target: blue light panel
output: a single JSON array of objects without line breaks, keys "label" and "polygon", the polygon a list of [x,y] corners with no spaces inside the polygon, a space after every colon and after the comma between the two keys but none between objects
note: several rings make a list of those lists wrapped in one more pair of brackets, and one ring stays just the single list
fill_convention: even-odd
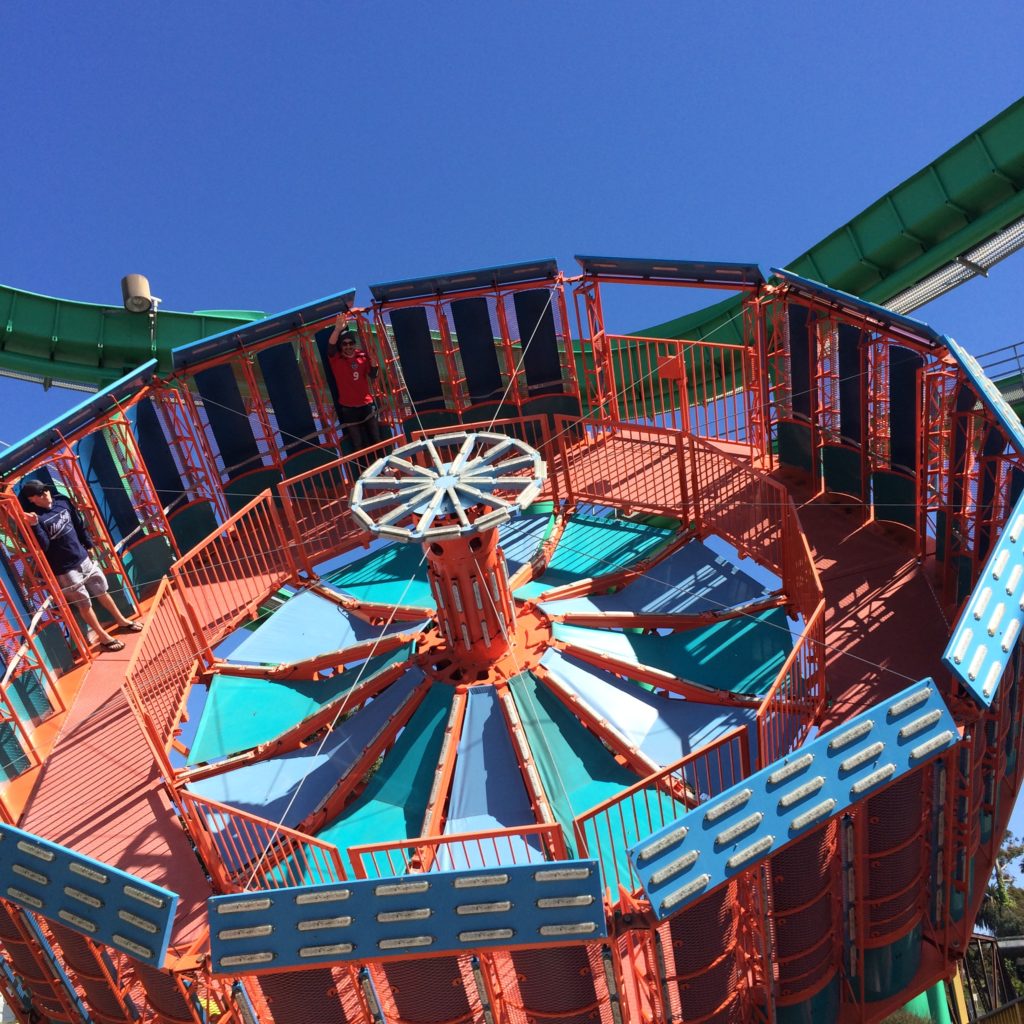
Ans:
[{"label": "blue light panel", "polygon": [[943,654],[943,661],[960,680],[978,704],[986,708],[991,705],[1010,658],[1019,640],[1024,619],[1024,494],[1010,512],[1006,526],[991,551],[972,593]]},{"label": "blue light panel", "polygon": [[629,856],[657,918],[663,919],[676,913],[737,874],[744,871],[883,786],[919,767],[960,740],[956,725],[932,680],[927,678],[852,719],[684,815],[629,850]]},{"label": "blue light panel", "polygon": [[[1019,640],[1024,618],[1024,500],[1023,494],[1008,516],[1007,524],[989,556],[943,655],[943,660],[979,704],[986,708],[991,705],[1010,658]],[[951,338],[945,337],[944,342],[971,382],[975,391],[997,418],[1009,443],[1024,455],[1024,426],[997,388],[985,375],[976,359]]]},{"label": "blue light panel", "polygon": [[213,973],[242,974],[354,960],[360,961],[481,948],[580,942],[603,938],[607,934],[598,864],[591,859],[454,872],[440,872],[213,897],[208,902]]},{"label": "blue light panel", "polygon": [[89,938],[124,952],[138,960],[159,967],[165,958],[178,895],[121,870],[9,825],[0,825],[0,896],[27,910],[67,926]]}]

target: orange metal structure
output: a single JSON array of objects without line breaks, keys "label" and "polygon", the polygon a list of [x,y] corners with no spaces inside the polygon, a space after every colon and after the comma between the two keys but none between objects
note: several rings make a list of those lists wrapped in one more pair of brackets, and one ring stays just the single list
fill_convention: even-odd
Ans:
[{"label": "orange metal structure", "polygon": [[[396,437],[362,453],[343,453],[315,337],[327,318],[181,368],[12,469],[0,494],[0,643],[5,669],[0,719],[25,759],[0,792],[3,820],[174,889],[182,899],[164,968],[147,966],[5,901],[0,908],[0,947],[30,1005],[18,1019],[78,1020],[77,1000],[96,1021],[311,1020],[446,1024],[600,1020],[606,1024],[824,1020],[874,1022],[952,969],[967,947],[978,902],[1024,773],[1020,652],[1015,652],[991,708],[974,705],[939,660],[942,649],[1023,484],[1024,466],[989,403],[935,339],[773,283],[742,284],[741,344],[607,334],[601,289],[672,284],[586,267],[582,276],[494,282],[401,298],[392,294],[345,314],[381,360],[381,418],[396,432],[427,440],[467,422],[522,440],[541,453],[549,470],[538,500],[551,503],[552,527],[509,579],[497,529],[427,542],[425,572],[437,610],[335,594],[329,600],[354,619],[392,632],[280,665],[228,665],[217,646],[294,593],[329,594],[327,562],[358,557],[370,541],[349,508],[349,496],[364,467],[405,443]],[[428,873],[451,861],[520,865],[532,858],[553,862],[592,857],[602,872],[607,938],[379,958],[227,979],[211,970],[206,902],[212,895]],[[933,678],[962,730],[957,745],[661,922],[655,919],[626,850],[693,807],[792,755],[803,743],[925,675]],[[280,684],[332,680],[339,671],[403,649],[425,674],[315,809],[291,826],[188,790],[190,784],[312,747],[339,727],[345,712],[378,699],[400,674],[387,668],[273,739],[207,764],[188,765],[190,698],[220,672]],[[18,480],[45,467],[70,492],[97,536],[105,567],[143,614],[144,628],[115,659],[90,650],[12,494]],[[560,637],[561,625],[606,629],[622,637],[679,634],[778,610],[794,635],[763,691],[737,694]],[[623,592],[696,539],[715,537],[780,581],[775,593],[728,613],[545,612],[544,603]],[[452,689],[424,806],[406,838],[338,847],[314,834],[355,805],[438,681]],[[665,765],[556,681],[541,659],[549,650],[636,685],[666,706],[689,701],[749,717]],[[451,791],[475,688],[491,690],[534,820],[529,824],[447,835]],[[541,713],[515,701],[515,679],[529,668],[544,689],[550,721],[566,714],[632,783],[592,806],[566,813],[529,735]],[[153,587],[131,586],[124,556],[75,460],[75,444],[100,430],[113,441],[142,534],[167,538],[175,563]],[[543,592],[528,591],[556,561],[574,515],[595,507],[626,523],[667,524],[668,545]],[[194,385],[194,374],[215,364],[231,367],[261,451],[259,472],[278,476],[231,515],[225,492],[254,470],[225,463]],[[292,457],[253,355],[278,344],[293,352],[322,464],[288,474]],[[558,391],[532,390],[520,372],[528,343],[516,320],[515,295],[544,288],[555,325]],[[483,299],[493,329],[502,400],[474,402],[453,304]],[[444,407],[420,408],[410,396],[391,313],[425,309]],[[124,408],[151,398],[184,489],[180,508],[166,509]],[[186,551],[174,537],[173,515],[191,504],[208,505],[215,528]],[[24,712],[8,691],[21,678],[38,678],[50,701],[41,721]],[[914,439],[901,438],[894,380],[908,382]],[[566,287],[572,286],[582,342],[575,351],[566,329]],[[861,368],[855,395],[848,387],[843,360],[854,350]],[[41,746],[33,737],[49,721],[61,734]],[[64,678],[80,680],[74,701],[61,697]],[[849,437],[851,409],[857,407],[864,432]],[[103,758],[117,758],[117,779],[105,781]]]}]

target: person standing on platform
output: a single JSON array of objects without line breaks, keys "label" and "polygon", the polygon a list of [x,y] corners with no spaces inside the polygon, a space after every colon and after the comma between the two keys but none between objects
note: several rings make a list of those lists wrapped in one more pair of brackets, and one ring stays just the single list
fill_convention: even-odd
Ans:
[{"label": "person standing on platform", "polygon": [[106,577],[92,556],[94,542],[79,511],[68,498],[54,492],[39,480],[27,480],[20,489],[19,496],[25,520],[31,527],[46,559],[70,605],[78,610],[87,627],[87,639],[90,643],[98,641],[101,648],[108,651],[121,651],[125,645],[101,626],[92,603],[94,598],[110,613],[119,627],[132,632],[141,632],[142,625],[125,617],[118,608],[109,593]]},{"label": "person standing on platform", "polygon": [[355,332],[350,328],[343,329],[342,317],[340,315],[328,342],[328,362],[337,387],[337,404],[340,422],[355,452],[380,442],[380,432],[374,400],[371,391],[371,381],[377,377],[379,369],[367,351],[359,344]]}]

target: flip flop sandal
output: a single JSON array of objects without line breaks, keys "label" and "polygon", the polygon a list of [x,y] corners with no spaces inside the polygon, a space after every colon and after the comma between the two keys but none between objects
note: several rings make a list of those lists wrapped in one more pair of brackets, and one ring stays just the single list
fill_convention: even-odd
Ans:
[{"label": "flip flop sandal", "polygon": [[143,629],[142,623],[133,621],[127,625],[118,627],[123,631],[134,633],[140,633]]},{"label": "flip flop sandal", "polygon": [[100,646],[103,650],[111,652],[123,651],[125,647],[124,643],[116,639],[112,639],[109,641],[101,641]]}]

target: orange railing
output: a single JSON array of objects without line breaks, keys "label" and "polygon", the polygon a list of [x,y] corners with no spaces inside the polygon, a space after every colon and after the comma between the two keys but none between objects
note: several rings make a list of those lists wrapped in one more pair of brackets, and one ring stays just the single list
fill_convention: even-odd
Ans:
[{"label": "orange railing", "polygon": [[188,691],[206,647],[197,636],[180,595],[178,582],[169,576],[161,580],[145,621],[142,633],[130,659],[125,675],[124,687],[126,695],[148,740],[158,748],[161,756],[169,752],[176,727],[183,711]]},{"label": "orange railing", "polygon": [[686,437],[675,430],[628,424],[581,425],[571,417],[557,417],[555,438],[558,454],[558,464],[564,475],[566,496],[572,502],[614,505],[627,510],[677,517],[687,523],[690,519],[690,484],[687,476]]},{"label": "orange railing", "polygon": [[284,583],[297,575],[292,549],[293,542],[285,533],[270,491],[264,491],[226,522],[214,533],[171,568],[171,575],[178,584],[197,630],[207,644],[213,645],[229,633],[243,616],[250,614]]},{"label": "orange railing", "polygon": [[695,436],[744,445],[754,443],[753,410],[754,396],[748,387],[748,364],[754,356],[751,347],[708,342],[607,335],[607,359],[610,366],[614,407],[597,412],[600,419],[616,418],[623,422],[648,423],[687,431]]},{"label": "orange railing", "polygon": [[811,725],[823,709],[826,696],[825,679],[825,603],[822,599],[806,623],[801,637],[790,653],[771,687],[762,700],[757,713],[758,745],[758,766],[763,767],[783,756],[805,738]]},{"label": "orange railing", "polygon": [[781,575],[783,571],[783,510],[790,499],[784,488],[744,462],[727,455],[700,439],[690,437],[689,444],[698,521],[702,531],[715,533],[732,544],[740,554],[749,556]]},{"label": "orange railing", "polygon": [[176,796],[203,862],[211,872],[220,891],[231,892],[281,888],[302,885],[331,883],[345,880],[345,875],[339,851],[333,845],[238,809],[179,790]]},{"label": "orange railing", "polygon": [[316,564],[369,539],[364,530],[354,522],[349,509],[349,495],[356,479],[368,463],[390,452],[402,439],[389,439],[369,449],[361,457],[348,456],[282,481],[277,487],[285,518],[295,539],[302,539],[295,551],[305,569],[311,573]]},{"label": "orange railing", "polygon": [[535,861],[540,857],[549,860],[567,859],[568,853],[560,826],[556,824],[540,824],[512,828],[355,846],[349,849],[348,853],[356,878],[390,877],[433,868],[458,869],[483,866],[523,864]]},{"label": "orange railing", "polygon": [[582,854],[595,857],[600,861],[606,886],[617,892],[620,885],[632,892],[639,888],[639,882],[626,856],[627,849],[671,822],[689,809],[735,785],[749,774],[750,764],[748,729],[742,726],[730,731],[708,745],[651,775],[576,818],[574,822],[574,836]]},{"label": "orange railing", "polygon": [[790,608],[805,620],[802,634],[761,703],[758,712],[758,760],[761,767],[784,755],[805,738],[810,727],[823,709],[826,697],[825,672],[825,606],[822,589],[813,558],[790,497],[784,494],[784,504],[781,510],[782,565],[780,574],[784,580]]}]

